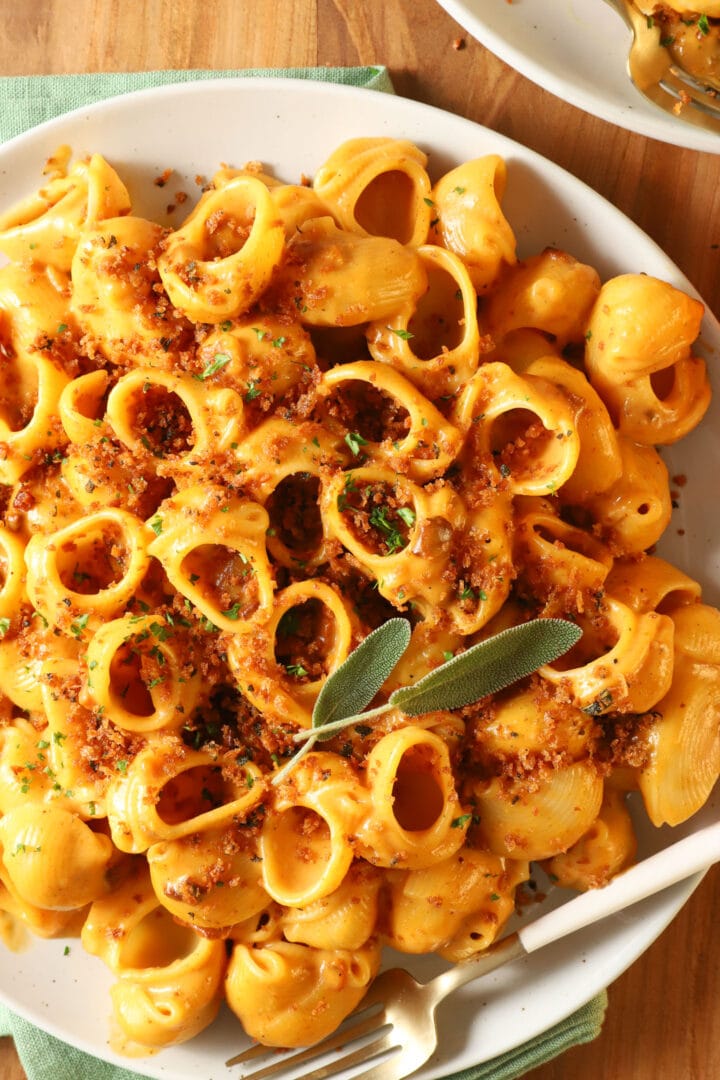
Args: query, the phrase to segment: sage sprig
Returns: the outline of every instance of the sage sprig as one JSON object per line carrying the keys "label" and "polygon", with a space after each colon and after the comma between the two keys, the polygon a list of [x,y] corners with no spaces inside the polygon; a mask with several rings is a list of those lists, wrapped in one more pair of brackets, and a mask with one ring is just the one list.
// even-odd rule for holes
{"label": "sage sprig", "polygon": [[477,643],[412,684],[395,690],[386,703],[369,710],[365,709],[397,665],[409,645],[411,634],[410,623],[405,619],[393,618],[372,632],[327,679],[316,701],[310,729],[299,732],[293,737],[295,742],[305,744],[272,778],[276,784],[318,740],[325,740],[352,724],[368,721],[399,708],[408,716],[417,716],[430,712],[461,708],[509,686],[563,655],[580,639],[582,632],[576,624],[557,618],[536,619],[506,629]]}
{"label": "sage sprig", "polygon": [[401,709],[406,715],[415,716],[434,711],[461,708],[502,689],[531,674],[544,664],[550,663],[569,650],[581,638],[582,632],[576,624],[560,619],[536,619],[504,630],[476,644],[418,680],[415,684],[395,691],[389,698],[388,706]]}

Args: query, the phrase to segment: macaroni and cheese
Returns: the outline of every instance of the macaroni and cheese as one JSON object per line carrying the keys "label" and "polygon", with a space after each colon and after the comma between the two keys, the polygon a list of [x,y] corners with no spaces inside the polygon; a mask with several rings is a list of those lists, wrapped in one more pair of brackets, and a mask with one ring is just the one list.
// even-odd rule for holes
{"label": "macaroni and cheese", "polygon": [[[187,1040],[211,1022],[225,999],[252,1039],[283,1046],[309,1044],[334,1029],[361,999],[378,968],[383,945],[458,961],[486,948],[503,930],[536,861],[562,886],[599,887],[634,860],[635,837],[626,799],[633,790],[654,825],[677,825],[704,805],[720,771],[720,617],[691,576],[653,553],[673,513],[670,479],[659,451],[697,426],[711,398],[705,364],[695,351],[704,305],[669,283],[632,271],[608,280],[567,252],[549,249],[518,260],[513,225],[503,214],[506,162],[489,154],[431,180],[424,152],[407,141],[358,138],[335,149],[309,184],[279,181],[256,164],[221,168],[184,221],[173,230],[136,216],[122,178],[103,157],[53,159],[41,190],[0,215],[0,506],[0,911],[38,936],[74,934],[114,972],[114,1013],[127,1039],[149,1049]],[[399,613],[412,624],[412,641],[377,702],[495,631],[539,616],[572,619],[584,632],[572,652],[518,683],[463,709],[353,723],[285,769],[326,680],[372,630]]]}

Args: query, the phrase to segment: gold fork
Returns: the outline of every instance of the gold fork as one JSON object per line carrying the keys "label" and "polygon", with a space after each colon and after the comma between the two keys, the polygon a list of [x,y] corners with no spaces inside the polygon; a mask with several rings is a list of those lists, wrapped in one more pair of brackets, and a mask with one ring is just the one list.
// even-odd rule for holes
{"label": "gold fork", "polygon": [[628,57],[628,71],[633,84],[645,97],[665,111],[683,121],[720,134],[720,93],[700,83],[673,61],[668,51],[661,43],[659,26],[640,11],[631,0],[605,0],[609,5],[620,14],[632,31],[633,38]]}
{"label": "gold fork", "polygon": [[714,822],[619,875],[603,888],[590,890],[538,919],[423,985],[402,969],[391,969],[377,977],[363,1001],[337,1032],[306,1050],[284,1052],[257,1044],[226,1062],[227,1066],[251,1064],[251,1072],[242,1072],[239,1077],[263,1080],[283,1074],[287,1080],[329,1080],[364,1064],[370,1068],[352,1075],[352,1080],[405,1080],[428,1060],[439,1043],[434,1013],[440,1001],[461,986],[648,897],[720,861],[720,821]]}

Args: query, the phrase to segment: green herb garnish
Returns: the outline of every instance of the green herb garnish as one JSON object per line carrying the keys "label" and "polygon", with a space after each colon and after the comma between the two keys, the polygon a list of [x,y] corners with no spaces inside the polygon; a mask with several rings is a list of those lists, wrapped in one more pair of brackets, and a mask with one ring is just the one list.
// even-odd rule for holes
{"label": "green herb garnish", "polygon": [[[406,546],[407,541],[401,532],[388,516],[389,512],[385,506],[374,506],[369,515],[368,520],[369,524],[382,534],[388,554],[393,554]],[[412,517],[412,522],[408,521],[407,517],[402,514],[402,508],[396,512],[398,517],[407,524],[414,522],[414,512],[408,511]]]}
{"label": "green herb garnish", "polygon": [[217,353],[209,364],[205,368],[201,374],[195,376],[198,380],[203,381],[214,375],[230,362],[231,356],[227,353]]}
{"label": "green herb garnish", "polygon": [[354,456],[359,456],[362,447],[367,445],[367,440],[358,433],[354,432],[347,433],[344,440],[350,449]]}
{"label": "green herb garnish", "polygon": [[300,678],[305,676],[309,673],[302,664],[291,663],[287,665],[285,669],[288,675],[294,676]]}
{"label": "green herb garnish", "polygon": [[566,620],[551,618],[537,619],[506,629],[454,656],[415,683],[395,690],[386,703],[364,712],[405,653],[411,638],[410,622],[401,618],[392,618],[370,633],[325,682],[313,709],[311,728],[297,733],[292,740],[305,745],[272,778],[277,784],[317,741],[324,741],[349,725],[364,724],[397,708],[412,718],[431,712],[462,708],[511,685],[564,654],[581,638],[583,632],[577,625]]}

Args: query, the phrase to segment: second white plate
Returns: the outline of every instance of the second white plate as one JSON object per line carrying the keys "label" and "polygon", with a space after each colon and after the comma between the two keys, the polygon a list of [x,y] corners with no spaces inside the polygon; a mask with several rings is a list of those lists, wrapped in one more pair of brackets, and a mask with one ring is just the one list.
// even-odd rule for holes
{"label": "second white plate", "polygon": [[620,16],[601,0],[471,0],[438,0],[439,4],[469,33],[501,59],[535,83],[564,100],[591,114],[631,131],[681,147],[720,154],[720,134],[694,127],[666,113],[645,99],[633,86],[627,73],[627,58],[631,33]]}

